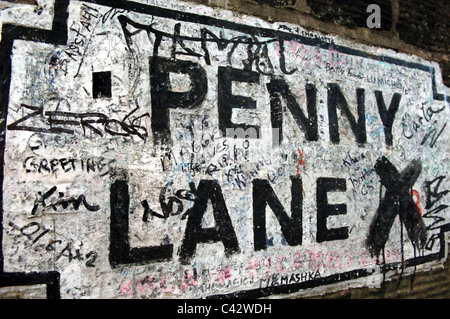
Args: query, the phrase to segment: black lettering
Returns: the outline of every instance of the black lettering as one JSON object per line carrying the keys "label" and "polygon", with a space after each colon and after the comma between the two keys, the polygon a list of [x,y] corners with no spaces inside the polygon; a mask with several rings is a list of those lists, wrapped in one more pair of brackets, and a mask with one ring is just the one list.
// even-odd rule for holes
{"label": "black lettering", "polygon": [[382,92],[380,91],[375,91],[375,94],[379,112],[384,128],[385,138],[386,145],[391,146],[393,145],[392,126],[397,112],[399,108],[400,101],[402,96],[398,93],[394,93],[388,110],[387,111]]}
{"label": "black lettering", "polygon": [[432,149],[435,145],[438,139],[443,132],[446,127],[447,123],[446,122],[440,131],[438,132],[436,128],[434,128],[425,134],[425,135],[421,143],[421,145],[424,145],[429,138],[431,137],[430,144],[429,144]]}
{"label": "black lettering", "polygon": [[350,123],[350,127],[354,134],[358,143],[362,144],[366,143],[365,107],[365,96],[364,89],[358,88],[356,90],[358,110],[357,109],[358,117],[358,121],[356,121],[345,98],[341,92],[339,85],[335,83],[328,83],[328,105],[329,125],[330,141],[337,144],[340,142],[339,126],[338,124],[337,107],[345,115]]}
{"label": "black lettering", "polygon": [[281,227],[282,234],[290,246],[294,246],[302,244],[302,207],[303,201],[302,186],[302,182],[299,176],[292,176],[291,179],[292,184],[291,189],[291,217],[289,217],[267,180],[257,179],[253,180],[253,218],[254,240],[254,247],[255,251],[266,249],[267,245],[266,238],[266,205],[269,205],[276,217]]}
{"label": "black lettering", "polygon": [[95,262],[98,256],[98,254],[94,251],[90,251],[90,252],[85,255],[87,256],[85,256],[87,260],[85,264],[88,267],[95,267],[94,261]]}
{"label": "black lettering", "polygon": [[[259,126],[243,124],[236,124],[231,121],[232,113],[232,109],[236,108],[251,109],[256,109],[256,101],[249,97],[240,96],[232,94],[232,82],[234,81],[259,84],[259,79],[260,77],[258,73],[247,70],[235,69],[231,67],[219,67],[218,74],[218,103],[219,125],[219,129],[225,138],[227,129],[234,129],[239,128],[243,130],[254,129],[256,138],[259,138]],[[251,133],[248,138],[254,137]]]}
{"label": "black lettering", "polygon": [[441,186],[441,184],[444,180],[446,176],[441,176],[437,177],[431,181],[427,181],[424,183],[424,187],[426,191],[426,204],[425,209],[429,209],[433,207],[441,198],[449,193],[449,190],[447,190],[439,191]]}
{"label": "black lettering", "polygon": [[[172,53],[171,55],[174,60],[178,54],[181,55],[185,55],[197,57],[198,58],[203,56],[190,48],[188,48],[184,42],[183,37],[180,36],[181,32],[181,23],[177,23],[174,27],[174,31],[172,39]],[[177,44],[181,45],[179,46],[185,51],[177,51]]]}
{"label": "black lettering", "polygon": [[283,117],[282,98],[284,98],[288,108],[295,120],[298,126],[305,132],[306,141],[318,141],[317,107],[316,98],[317,91],[315,85],[311,84],[306,84],[306,95],[308,116],[307,118],[286,83],[283,79],[273,79],[266,85],[270,94],[271,116],[271,120],[272,128],[279,128],[279,140],[281,143],[283,136]]}
{"label": "black lettering", "polygon": [[297,71],[297,68],[295,68],[289,71],[287,70],[286,65],[285,50],[284,43],[284,39],[279,39],[279,58],[280,68],[283,73],[288,75],[292,74]]}
{"label": "black lettering", "polygon": [[216,35],[207,29],[206,28],[202,28],[201,30],[202,48],[204,52],[204,58],[207,65],[211,65],[210,55],[209,51],[207,47],[207,43],[210,42],[216,43],[218,49],[222,51],[228,46],[228,41],[225,41],[216,36]]}
{"label": "black lettering", "polygon": [[59,160],[57,159],[53,159],[51,160],[50,161],[50,166],[52,173],[54,173],[58,171],[58,166],[57,168]]}
{"label": "black lettering", "polygon": [[139,264],[172,259],[173,245],[169,244],[157,246],[130,248],[129,237],[129,204],[130,198],[128,190],[128,182],[123,180],[117,180],[111,185],[110,194],[111,215],[110,224],[110,247],[109,260],[112,267],[117,267],[123,264],[137,263]]}
{"label": "black lettering", "polygon": [[40,174],[43,170],[44,170],[50,173],[51,171],[49,167],[48,168],[48,163],[47,159],[42,159],[40,163],[38,171],[39,171]]}
{"label": "black lettering", "polygon": [[[199,106],[203,101],[207,92],[207,80],[206,71],[198,64],[190,61],[174,60],[155,56],[150,59],[151,104],[152,112],[151,124],[154,138],[158,142],[164,144],[171,144],[170,126],[169,119],[169,108],[193,108]],[[190,89],[185,92],[174,92],[170,82],[170,73],[177,73],[189,76],[190,82]]]}
{"label": "black lettering", "polygon": [[[32,238],[29,238],[40,230],[40,226],[39,223],[35,222],[32,222],[20,228],[20,232],[25,236],[26,236],[30,239]],[[25,232],[25,230],[32,227],[36,227],[34,231],[28,232],[30,231]]]}
{"label": "black lettering", "polygon": [[94,159],[90,158],[89,157],[86,161],[86,172],[89,173],[89,171],[95,172],[95,164]]}
{"label": "black lettering", "polygon": [[[35,164],[36,157],[34,156],[30,156],[26,158],[23,164],[24,169],[25,167],[26,173],[36,172],[36,170],[38,166],[39,165]],[[32,167],[33,169],[30,168]]]}
{"label": "black lettering", "polygon": [[[207,180],[201,180],[196,191],[196,198],[191,212],[187,221],[185,234],[180,251],[180,261],[185,264],[191,259],[195,252],[198,243],[207,243],[222,242],[227,256],[240,251],[238,241],[231,222],[221,189],[217,181]],[[210,228],[202,228],[201,224],[204,215],[207,209],[208,200],[211,201],[215,223],[215,226]]]}
{"label": "black lettering", "polygon": [[70,170],[70,168],[66,168],[66,167],[70,162],[65,158],[61,158],[59,161],[62,168],[64,172],[69,172]]}
{"label": "black lettering", "polygon": [[20,119],[12,123],[7,126],[8,130],[19,130],[35,132],[48,133],[74,133],[68,130],[57,128],[52,128],[48,129],[43,127],[38,127],[22,125],[18,125],[32,118],[37,117],[33,120],[38,120],[42,117],[43,113],[43,106],[35,107],[37,106],[32,106],[24,104],[21,104],[21,107],[25,109],[32,110],[33,112],[24,116]]}
{"label": "black lettering", "polygon": [[347,208],[346,204],[328,204],[327,193],[335,191],[346,191],[346,179],[326,178],[318,178],[317,183],[317,232],[316,236],[318,244],[319,243],[326,241],[340,240],[348,238],[348,227],[344,227],[332,229],[328,229],[327,224],[327,217],[335,215],[345,215],[347,212]]}

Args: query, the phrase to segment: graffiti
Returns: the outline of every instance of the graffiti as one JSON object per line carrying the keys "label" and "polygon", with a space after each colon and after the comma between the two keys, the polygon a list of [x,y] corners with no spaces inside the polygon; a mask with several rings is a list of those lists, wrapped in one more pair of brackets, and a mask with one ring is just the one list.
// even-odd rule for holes
{"label": "graffiti", "polygon": [[[77,243],[62,237],[58,237],[61,239],[54,239],[57,234],[49,228],[37,222],[31,222],[21,227],[10,221],[9,226],[14,230],[18,230],[22,236],[25,236],[28,240],[27,244],[30,248],[34,246],[34,250],[43,253],[45,253],[52,257],[54,263],[60,260],[65,260],[69,263],[75,260],[84,263],[86,267],[96,267],[95,263],[98,257],[97,251],[88,251],[85,255],[81,254],[83,243]],[[46,240],[45,244],[41,243]]]}
{"label": "graffiti", "polygon": [[[232,181],[236,175],[247,175],[251,173],[244,172],[238,163],[249,159],[249,148],[252,146],[250,140],[245,139],[241,142],[233,143],[232,141],[222,140],[216,135],[218,132],[217,128],[212,128],[211,120],[205,117],[189,116],[178,116],[176,118],[176,129],[174,133],[179,144],[179,148],[172,149],[168,156],[175,162],[175,170],[181,169],[184,172],[190,172],[194,178],[199,173],[204,173],[217,178],[217,172],[224,172],[228,182]],[[236,187],[244,186],[239,180],[246,180],[245,176],[236,176]]]}
{"label": "graffiti", "polygon": [[[179,55],[186,55],[204,59],[207,65],[211,64],[211,58],[210,50],[208,45],[211,43],[215,44],[220,51],[227,50],[227,58],[229,63],[232,64],[232,58],[235,51],[241,46],[247,46],[247,51],[248,55],[246,60],[242,61],[245,65],[245,69],[251,69],[254,64],[260,71],[261,63],[261,58],[267,59],[267,46],[276,40],[259,41],[250,36],[243,36],[231,39],[228,39],[218,36],[206,28],[201,29],[201,36],[196,38],[181,35],[181,23],[177,23],[174,27],[172,33],[165,32],[154,28],[152,24],[148,25],[141,24],[134,21],[124,15],[120,15],[118,18],[123,29],[128,44],[132,43],[132,37],[141,32],[146,32],[148,36],[154,35],[160,45],[162,41],[167,40],[172,43],[171,53],[171,57],[175,58]],[[200,43],[201,51],[196,51],[192,47],[188,47],[186,42]],[[284,67],[284,57],[280,55],[280,65],[283,72],[288,73]],[[158,44],[153,50],[155,56],[157,56],[159,48]],[[136,32],[131,32],[127,29],[130,27],[140,30]],[[265,61],[270,68],[274,64],[269,60]],[[179,46],[182,51],[177,51]]]}
{"label": "graffiti", "polygon": [[33,155],[26,158],[23,163],[23,167],[28,174],[44,174],[49,173],[53,174],[66,173],[78,171],[83,171],[87,173],[93,173],[97,172],[104,176],[108,174],[112,163],[117,161],[113,159],[107,160],[104,158],[89,158],[85,159],[67,158],[54,158],[50,159],[42,158]]}
{"label": "graffiti", "polygon": [[[109,119],[106,115],[99,113],[76,113],[57,111],[44,111],[42,106],[38,107],[22,104],[21,107],[35,111],[8,125],[8,130],[18,130],[34,132],[58,134],[64,133],[67,134],[75,134],[74,130],[67,127],[82,127],[84,136],[87,131],[103,137],[104,133],[100,129],[96,127],[98,123],[103,126],[104,132],[114,136],[131,136],[135,135],[144,140],[147,136],[147,131],[145,127],[139,126],[139,122],[143,117],[150,116],[146,114],[131,120],[130,117],[136,110],[134,110],[124,117],[122,121],[114,119]],[[34,120],[32,125],[26,125],[20,124],[30,120]],[[127,121],[130,121],[128,125]]]}
{"label": "graffiti", "polygon": [[442,134],[445,129],[447,124],[444,124],[444,126],[438,130],[438,129],[435,128],[430,131],[426,133],[421,143],[422,145],[425,144],[430,138],[430,144],[429,142],[430,147],[434,147],[438,139]]}
{"label": "graffiti", "polygon": [[421,145],[423,145],[429,141],[429,145],[431,148],[434,147],[438,139],[444,131],[448,123],[444,123],[441,127],[436,128],[437,120],[432,121],[433,117],[437,114],[441,113],[445,108],[435,109],[433,107],[429,107],[425,108],[422,104],[421,109],[421,115],[417,117],[416,121],[411,114],[407,113],[406,112],[402,120],[402,128],[403,136],[408,139],[413,138],[415,134],[421,131],[426,130],[426,131],[422,138]]}
{"label": "graffiti", "polygon": [[427,181],[424,183],[424,187],[426,190],[426,196],[425,209],[428,211],[421,217],[432,219],[433,222],[426,228],[430,230],[439,227],[435,225],[445,221],[445,218],[437,214],[441,213],[442,215],[442,211],[448,208],[449,206],[445,204],[440,204],[437,206],[435,206],[443,197],[449,193],[449,190],[439,191],[442,183],[446,177],[444,176],[439,176],[431,181]]}
{"label": "graffiti", "polygon": [[[124,16],[119,16],[129,46],[131,51],[132,37],[144,30],[149,37],[152,33],[157,40],[158,45],[153,50],[154,57],[150,60],[151,72],[152,112],[152,130],[155,138],[164,143],[170,143],[170,133],[168,113],[169,109],[180,108],[186,109],[195,108],[203,103],[208,90],[206,70],[199,64],[175,59],[178,54],[205,58],[207,66],[211,64],[206,42],[214,41],[220,50],[225,50],[232,41],[221,38],[202,28],[202,38],[184,37],[180,35],[181,24],[176,24],[174,34],[168,34],[154,29],[152,25],[145,26],[135,22]],[[273,72],[269,73],[253,71],[253,63],[246,63],[255,60],[249,56],[248,60],[243,61],[244,70],[231,67],[218,67],[218,93],[219,129],[225,137],[227,129],[239,128],[245,130],[254,129],[259,139],[260,126],[232,123],[231,118],[232,109],[256,109],[256,101],[249,97],[232,94],[231,89],[233,80],[245,83],[259,83],[261,74],[270,76]],[[306,85],[306,91],[308,99],[308,118],[302,111],[292,94],[289,87],[283,79],[272,78],[267,87],[271,96],[271,116],[272,127],[282,131],[281,97],[287,100],[288,107],[295,119],[297,124],[304,130],[308,141],[318,141],[317,123],[316,86],[311,84]],[[337,117],[337,109],[341,109],[349,121],[358,143],[366,143],[364,88],[356,88],[358,108],[358,120],[356,120],[349,109],[347,101],[337,83],[328,83],[328,106],[330,139],[335,143],[339,143],[339,127]],[[392,126],[401,98],[401,94],[395,93],[387,111],[382,91],[376,90],[375,92],[379,112],[384,125],[387,146],[392,144]],[[170,80],[169,73],[178,73],[188,76],[191,82],[190,90],[186,92],[175,92],[170,89]],[[156,58],[161,41],[167,38],[173,41],[172,60],[161,57]],[[232,65],[231,57],[239,44],[247,45],[250,53],[253,45],[263,45],[245,37],[234,44],[228,54],[228,63]],[[283,74],[292,74],[298,70],[287,71],[285,66],[284,41],[279,39],[280,67]],[[199,53],[186,46],[184,41],[200,42],[203,53]],[[141,31],[132,33],[126,28],[129,24]],[[175,50],[178,44],[185,50],[180,52]],[[205,36],[205,34],[212,35],[212,39]]]}
{"label": "graffiti", "polygon": [[321,278],[318,271],[314,272],[313,271],[305,273],[295,273],[288,275],[272,274],[269,278],[260,280],[260,287],[263,288],[272,287],[282,285],[290,284],[294,284],[317,279]]}
{"label": "graffiti", "polygon": [[[51,207],[56,212],[60,206],[63,209],[67,209],[71,205],[75,210],[79,210],[80,206],[83,205],[87,210],[92,212],[100,210],[100,206],[96,205],[90,205],[87,201],[85,195],[81,195],[77,198],[71,197],[67,199],[64,199],[65,194],[62,192],[57,192],[58,196],[58,200],[52,199],[51,200],[51,196],[55,194],[56,196],[57,187],[55,186],[50,189],[44,193],[38,192],[39,196],[35,199],[35,203],[31,212],[32,216],[48,213]],[[46,200],[51,201],[51,203],[47,205]]]}
{"label": "graffiti", "polygon": [[[342,286],[379,285],[394,269],[420,266],[425,270],[445,259],[450,217],[446,197],[450,188],[448,178],[448,93],[436,75],[438,66],[433,62],[309,31],[299,26],[265,22],[253,17],[231,17],[227,11],[178,2],[86,1],[54,0],[48,29],[3,23],[0,47],[0,78],[2,174],[0,281],[11,273],[16,278],[29,278],[29,272],[40,275],[38,282],[49,283],[50,296],[98,298],[257,298],[316,289],[320,294]],[[25,14],[19,8],[11,13],[20,23]]]}
{"label": "graffiti", "polygon": [[358,172],[358,174],[353,175],[349,177],[349,179],[352,184],[353,189],[352,189],[354,193],[358,194],[359,193],[363,195],[367,195],[370,192],[374,192],[374,187],[375,186],[371,185],[372,180],[368,178],[376,171],[374,168],[367,168],[362,171],[363,172]]}
{"label": "graffiti", "polygon": [[400,173],[386,157],[382,157],[375,165],[375,169],[381,180],[381,184],[386,188],[386,194],[381,200],[374,218],[371,224],[367,240],[367,244],[372,254],[378,256],[383,248],[388,238],[395,217],[399,214],[401,223],[405,225],[409,238],[412,242],[415,248],[422,249],[426,241],[427,235],[426,228],[418,208],[412,198],[410,190],[421,173],[422,167],[420,161],[414,161],[410,164]]}
{"label": "graffiti", "polygon": [[297,164],[297,175],[301,174],[300,173],[300,166],[302,166],[303,170],[306,171],[306,163],[304,159],[304,155],[301,151],[299,147],[298,151],[300,158]]}
{"label": "graffiti", "polygon": [[348,151],[346,156],[342,161],[344,166],[349,167],[359,162],[365,158],[364,154],[360,154],[360,155],[353,157]]}

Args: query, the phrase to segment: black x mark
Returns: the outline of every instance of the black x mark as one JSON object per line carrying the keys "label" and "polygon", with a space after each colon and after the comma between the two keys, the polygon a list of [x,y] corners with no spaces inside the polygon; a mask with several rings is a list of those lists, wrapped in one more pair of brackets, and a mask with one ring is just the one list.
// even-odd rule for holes
{"label": "black x mark", "polygon": [[422,165],[420,161],[414,160],[400,173],[388,159],[384,156],[378,159],[375,168],[377,174],[379,175],[381,183],[386,189],[385,196],[381,200],[378,208],[370,226],[366,242],[370,252],[373,256],[378,256],[388,240],[390,231],[397,213],[400,217],[400,221],[404,223],[409,238],[412,242],[415,248],[422,248],[425,244],[427,237],[426,227],[423,221],[419,210],[412,197],[412,187],[422,171]]}

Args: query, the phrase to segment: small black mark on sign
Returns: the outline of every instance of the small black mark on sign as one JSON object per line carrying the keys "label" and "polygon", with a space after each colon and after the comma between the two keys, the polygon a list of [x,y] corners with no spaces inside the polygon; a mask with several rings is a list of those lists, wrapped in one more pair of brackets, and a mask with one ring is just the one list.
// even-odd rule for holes
{"label": "small black mark on sign", "polygon": [[95,99],[100,98],[110,98],[112,97],[111,82],[111,72],[107,71],[109,72],[94,72],[92,75],[93,89],[92,87],[93,96]]}

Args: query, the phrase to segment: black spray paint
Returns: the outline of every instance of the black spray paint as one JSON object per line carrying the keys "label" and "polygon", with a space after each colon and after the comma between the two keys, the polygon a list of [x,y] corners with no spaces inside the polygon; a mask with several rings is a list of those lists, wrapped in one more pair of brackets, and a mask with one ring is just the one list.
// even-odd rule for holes
{"label": "black spray paint", "polygon": [[415,248],[419,249],[423,247],[427,238],[427,231],[419,210],[412,197],[412,187],[422,171],[422,165],[420,161],[414,160],[400,173],[388,159],[384,156],[377,161],[375,165],[376,173],[379,175],[381,184],[385,187],[386,191],[385,195],[381,200],[378,208],[370,226],[366,242],[370,252],[373,256],[378,256],[389,238],[390,231],[397,215],[399,215],[401,223],[403,223],[407,231],[408,236]]}

